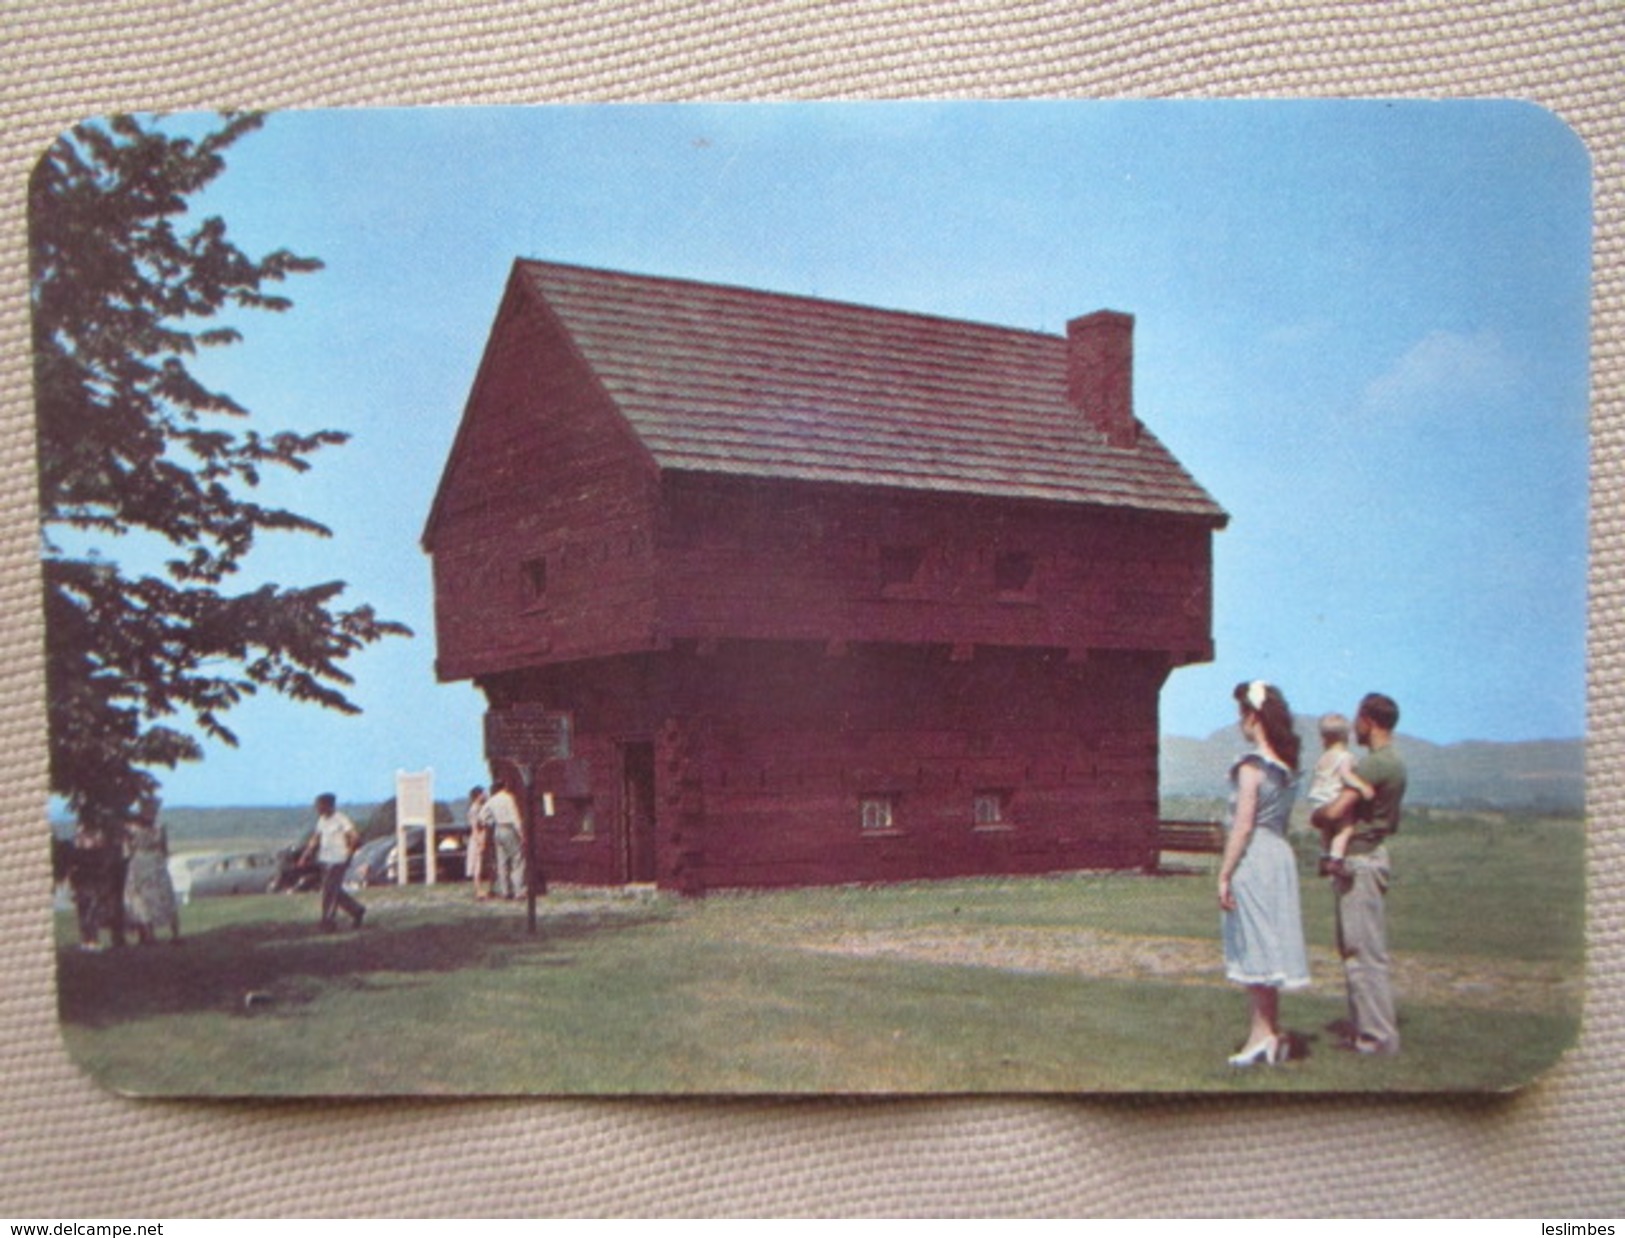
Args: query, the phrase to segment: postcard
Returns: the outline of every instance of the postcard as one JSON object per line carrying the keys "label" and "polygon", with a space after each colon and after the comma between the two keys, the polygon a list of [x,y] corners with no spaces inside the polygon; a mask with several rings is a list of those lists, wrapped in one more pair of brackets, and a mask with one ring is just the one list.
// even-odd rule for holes
{"label": "postcard", "polygon": [[71,1057],[103,1086],[137,1096],[968,1094],[1498,1092],[1530,1084],[1576,1040],[1584,997],[1585,699],[1591,165],[1580,141],[1551,113],[1514,101],[1285,100],[618,105],[96,117],[64,133],[39,161],[30,192],[61,1029]]}

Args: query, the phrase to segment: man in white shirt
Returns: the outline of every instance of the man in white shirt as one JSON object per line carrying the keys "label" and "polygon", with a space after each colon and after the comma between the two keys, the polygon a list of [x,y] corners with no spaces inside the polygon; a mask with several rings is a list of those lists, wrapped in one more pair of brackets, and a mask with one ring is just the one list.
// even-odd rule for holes
{"label": "man in white shirt", "polygon": [[318,817],[314,833],[305,850],[306,863],[314,857],[322,872],[321,928],[330,932],[336,930],[336,913],[341,909],[352,918],[355,928],[361,929],[366,908],[342,887],[350,859],[359,844],[359,833],[351,820],[336,808],[336,799],[331,793],[324,793],[316,798],[315,807]]}
{"label": "man in white shirt", "polygon": [[522,821],[518,804],[504,782],[499,781],[494,783],[484,809],[493,824],[496,856],[495,897],[513,900],[526,890],[526,872],[521,835]]}

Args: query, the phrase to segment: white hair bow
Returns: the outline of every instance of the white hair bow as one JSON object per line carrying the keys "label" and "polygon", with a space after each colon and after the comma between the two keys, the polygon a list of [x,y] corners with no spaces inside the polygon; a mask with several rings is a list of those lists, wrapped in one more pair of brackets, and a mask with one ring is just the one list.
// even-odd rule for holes
{"label": "white hair bow", "polygon": [[1246,695],[1249,706],[1256,711],[1261,711],[1267,698],[1268,684],[1262,680],[1255,680],[1249,684]]}

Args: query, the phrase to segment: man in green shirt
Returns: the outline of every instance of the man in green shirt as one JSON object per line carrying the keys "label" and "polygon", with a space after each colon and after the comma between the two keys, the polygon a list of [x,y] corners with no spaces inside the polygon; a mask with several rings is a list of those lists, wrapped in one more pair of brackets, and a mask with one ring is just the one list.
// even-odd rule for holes
{"label": "man in green shirt", "polygon": [[1333,863],[1330,870],[1336,902],[1337,943],[1344,965],[1352,1033],[1347,1047],[1363,1053],[1397,1054],[1400,1044],[1386,937],[1385,900],[1390,878],[1390,864],[1385,842],[1399,827],[1407,777],[1404,763],[1391,745],[1399,717],[1398,705],[1386,695],[1371,693],[1362,699],[1355,720],[1356,737],[1369,753],[1356,767],[1356,773],[1374,789],[1372,797],[1365,801],[1354,789],[1345,789],[1337,798],[1317,809],[1310,820],[1318,828],[1327,831],[1351,816],[1356,826],[1344,860]]}

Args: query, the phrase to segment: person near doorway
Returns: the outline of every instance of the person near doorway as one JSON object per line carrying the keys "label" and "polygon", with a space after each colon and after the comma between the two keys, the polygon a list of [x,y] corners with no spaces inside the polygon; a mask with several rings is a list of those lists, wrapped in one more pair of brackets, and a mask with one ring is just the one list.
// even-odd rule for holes
{"label": "person near doorway", "polygon": [[465,819],[470,831],[468,847],[468,874],[473,886],[476,901],[486,901],[490,895],[490,876],[492,868],[492,823],[484,787],[474,785],[469,794],[469,801]]}
{"label": "person near doorway", "polygon": [[495,849],[494,895],[511,901],[526,891],[526,870],[522,839],[522,819],[517,802],[504,781],[498,780],[493,783],[485,808],[492,825]]}

